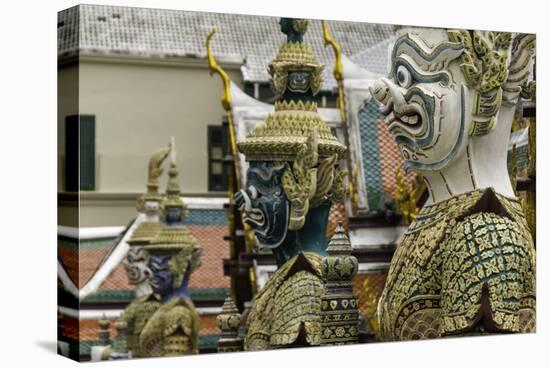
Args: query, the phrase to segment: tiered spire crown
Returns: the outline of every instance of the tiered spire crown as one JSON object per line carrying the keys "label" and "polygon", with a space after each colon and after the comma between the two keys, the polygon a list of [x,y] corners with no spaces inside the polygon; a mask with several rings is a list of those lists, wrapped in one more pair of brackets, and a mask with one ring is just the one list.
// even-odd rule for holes
{"label": "tiered spire crown", "polygon": [[275,112],[269,115],[266,120],[252,131],[245,140],[238,144],[239,151],[246,155],[247,160],[274,161],[294,161],[300,159],[307,150],[307,141],[315,128],[319,135],[318,149],[320,157],[324,158],[337,154],[341,157],[346,149],[331,132],[330,128],[322,119],[317,111],[317,105],[312,98],[317,94],[321,87],[323,65],[319,64],[309,45],[304,42],[304,35],[307,29],[308,21],[304,19],[280,18],[281,31],[287,36],[287,40],[282,44],[276,57],[269,65],[270,80],[272,89],[278,99],[275,105]]}

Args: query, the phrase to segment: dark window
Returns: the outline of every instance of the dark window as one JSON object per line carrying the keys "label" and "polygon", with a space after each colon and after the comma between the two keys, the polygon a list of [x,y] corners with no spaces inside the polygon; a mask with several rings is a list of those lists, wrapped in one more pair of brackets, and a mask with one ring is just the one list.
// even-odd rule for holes
{"label": "dark window", "polygon": [[224,161],[225,157],[229,154],[228,145],[228,136],[226,127],[221,125],[208,125],[208,191],[228,191],[228,165]]}
{"label": "dark window", "polygon": [[65,191],[91,190],[95,190],[95,116],[91,115],[72,115],[66,117],[65,122]]}

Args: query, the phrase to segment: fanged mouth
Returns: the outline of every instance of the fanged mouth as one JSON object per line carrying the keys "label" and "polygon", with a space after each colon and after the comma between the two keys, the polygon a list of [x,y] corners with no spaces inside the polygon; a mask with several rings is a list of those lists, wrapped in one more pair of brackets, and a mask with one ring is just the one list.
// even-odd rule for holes
{"label": "fanged mouth", "polygon": [[398,123],[414,129],[420,127],[422,124],[422,119],[420,115],[416,113],[409,115],[402,115],[398,117],[392,112],[386,116],[384,120],[387,125],[391,128],[392,124]]}
{"label": "fanged mouth", "polygon": [[415,106],[410,104],[405,106],[402,110],[398,112],[394,110],[393,101],[380,108],[380,112],[385,116],[384,121],[390,130],[395,124],[399,124],[409,128],[416,129],[420,128],[422,125],[422,117],[418,110]]}
{"label": "fanged mouth", "polygon": [[253,209],[243,211],[243,220],[245,223],[260,227],[264,226],[265,222],[265,218],[261,210],[255,208],[251,208]]}

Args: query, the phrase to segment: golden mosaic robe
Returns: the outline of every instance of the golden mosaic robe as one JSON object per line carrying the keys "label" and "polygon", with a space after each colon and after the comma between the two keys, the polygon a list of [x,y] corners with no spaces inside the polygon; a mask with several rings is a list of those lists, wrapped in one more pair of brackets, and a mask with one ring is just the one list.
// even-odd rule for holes
{"label": "golden mosaic robe", "polygon": [[246,322],[247,330],[244,342],[244,350],[259,350],[281,348],[299,345],[320,345],[321,316],[321,297],[324,291],[323,281],[321,277],[321,256],[317,254],[308,252],[301,252],[282,265],[256,296]]}
{"label": "golden mosaic robe", "polygon": [[140,346],[145,357],[174,356],[188,354],[198,354],[199,316],[193,304],[190,300],[176,296],[165,304],[161,305],[155,313],[150,318],[140,335]]}
{"label": "golden mosaic robe", "polygon": [[136,299],[128,305],[121,318],[127,323],[127,343],[128,349],[132,354],[132,358],[137,358],[144,357],[139,341],[139,337],[144,327],[152,315],[158,310],[161,305],[159,297],[153,294],[149,294]]}
{"label": "golden mosaic robe", "polygon": [[535,249],[521,206],[518,202],[497,194],[491,188],[465,193],[436,204],[424,207],[408,229],[394,254],[378,310],[382,338],[388,340],[426,339],[459,334],[497,332],[531,332],[535,330]]}

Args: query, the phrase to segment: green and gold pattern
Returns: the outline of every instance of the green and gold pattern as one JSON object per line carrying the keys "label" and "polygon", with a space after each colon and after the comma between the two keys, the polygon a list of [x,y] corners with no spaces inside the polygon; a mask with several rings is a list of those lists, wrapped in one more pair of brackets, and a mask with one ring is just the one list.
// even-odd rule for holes
{"label": "green and gold pattern", "polygon": [[242,350],[242,340],[238,334],[238,330],[241,323],[241,316],[230,295],[228,295],[225,300],[224,304],[223,304],[221,313],[216,318],[218,326],[221,331],[220,338],[218,344],[218,352],[234,352]]}
{"label": "green and gold pattern", "polygon": [[198,350],[199,316],[192,302],[189,300],[179,297],[175,297],[165,304],[161,305],[144,327],[140,337],[140,347],[144,354],[149,357],[164,356],[174,356],[186,354],[197,354]]}
{"label": "green and gold pattern", "polygon": [[129,246],[140,245],[144,245],[148,243],[154,238],[161,228],[161,224],[158,222],[149,222],[145,221],[141,223],[137,227],[133,232],[131,237],[128,241]]}
{"label": "green and gold pattern", "polygon": [[263,161],[293,161],[298,159],[306,153],[307,147],[307,141],[310,137],[312,130],[317,130],[318,136],[318,149],[320,157],[325,158],[337,154],[341,159],[346,149],[335,137],[328,126],[317,112],[317,106],[315,102],[289,101],[276,102],[274,112],[267,117],[263,124],[258,125],[244,140],[238,143],[239,152],[245,154],[248,161],[258,160]]}
{"label": "green and gold pattern", "polygon": [[293,345],[320,345],[320,338],[321,298],[324,292],[324,285],[321,276],[321,263],[322,257],[317,253],[300,253],[281,266],[256,296],[251,310],[247,320],[248,329],[244,341],[244,350],[260,350],[287,347]]}
{"label": "green and gold pattern", "polygon": [[485,135],[493,128],[502,100],[502,86],[507,76],[507,61],[511,40],[511,34],[504,32],[490,32],[458,30],[452,30],[448,32],[450,41],[461,43],[465,48],[463,53],[460,57],[462,71],[468,85],[475,93],[473,109],[473,121],[471,126],[470,135],[475,136]]}
{"label": "green and gold pattern", "polygon": [[128,305],[121,317],[127,324],[127,341],[128,349],[134,358],[144,357],[144,355],[139,342],[141,332],[152,315],[158,310],[161,305],[159,297],[152,294],[136,299]]}
{"label": "green and gold pattern", "polygon": [[[235,195],[237,204],[254,230],[258,245],[271,248],[277,260],[278,270],[254,298],[252,306],[245,322],[244,350],[257,350],[320,345],[322,336],[321,318],[323,314],[321,305],[326,289],[321,272],[321,261],[326,253],[327,240],[325,233],[330,205],[342,201],[346,191],[344,180],[346,173],[340,169],[338,161],[345,156],[346,147],[339,142],[318,112],[314,97],[320,87],[322,66],[318,64],[309,46],[303,42],[303,34],[307,28],[307,21],[303,19],[280,18],[281,31],[287,35],[287,42],[282,45],[276,58],[269,66],[272,87],[278,99],[273,112],[238,144],[239,149],[251,163],[247,173],[247,187]],[[331,344],[355,340],[357,333],[357,311],[350,285],[349,292],[339,293],[335,299],[326,298],[325,329],[333,328],[335,339],[330,336],[325,338]],[[357,262],[350,270],[348,259],[344,256],[338,258],[328,272],[349,272],[350,278],[356,272]],[[338,305],[331,312],[329,308],[335,301]],[[340,282],[331,278],[335,286]],[[341,274],[343,281],[350,280]],[[338,317],[345,319],[345,326]]]}
{"label": "green and gold pattern", "polygon": [[328,255],[322,259],[322,272],[325,283],[325,291],[321,299],[321,345],[338,345],[358,343],[358,303],[353,293],[352,280],[358,270],[358,263],[357,258],[351,255],[352,247],[341,223],[338,224],[327,248]]}
{"label": "green and gold pattern", "polygon": [[445,201],[423,208],[402,239],[392,261],[385,288],[380,301],[379,314],[382,338],[390,340],[423,339],[458,334],[492,332],[534,332],[535,314],[535,252],[532,239],[520,204],[489,189],[484,189],[461,194]]}

